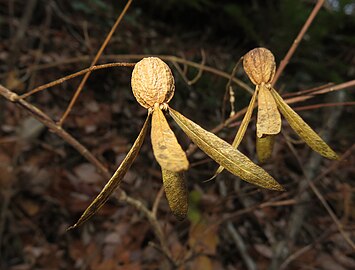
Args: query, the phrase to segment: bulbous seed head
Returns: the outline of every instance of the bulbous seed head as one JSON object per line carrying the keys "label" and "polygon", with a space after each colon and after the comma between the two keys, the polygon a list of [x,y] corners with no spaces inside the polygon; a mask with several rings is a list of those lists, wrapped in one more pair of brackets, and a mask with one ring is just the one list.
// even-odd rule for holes
{"label": "bulbous seed head", "polygon": [[244,69],[246,73],[250,79],[255,85],[259,85],[263,83],[268,84],[273,80],[275,74],[276,66],[274,55],[271,52],[271,51],[265,48],[255,48],[247,53],[244,57],[243,64]]}
{"label": "bulbous seed head", "polygon": [[133,93],[135,97],[139,104],[146,108],[153,108],[155,103],[161,104],[168,103],[174,95],[175,88],[174,83],[174,79],[171,71],[168,65],[160,59],[156,57],[147,57],[149,58],[144,58],[135,65],[132,75],[131,80],[131,84]]}

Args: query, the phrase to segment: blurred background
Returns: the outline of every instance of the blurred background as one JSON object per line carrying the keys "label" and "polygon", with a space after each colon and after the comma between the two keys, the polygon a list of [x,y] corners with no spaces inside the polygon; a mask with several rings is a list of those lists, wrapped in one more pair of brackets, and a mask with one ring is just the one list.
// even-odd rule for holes
{"label": "blurred background", "polygon": [[[355,101],[354,86],[345,90],[320,95],[308,101],[292,105],[307,122],[339,153],[346,156],[341,162],[327,160],[312,152],[284,122],[282,135],[278,135],[272,160],[262,166],[288,189],[282,193],[258,189],[225,172],[212,181],[202,182],[212,176],[217,167],[203,152],[197,151],[189,156],[191,167],[186,174],[190,201],[188,218],[180,223],[172,216],[164,194],[160,200],[157,215],[173,257],[182,262],[179,269],[355,269],[355,252],[343,237],[355,239],[354,132],[354,106],[325,106],[321,104]],[[101,189],[106,181],[89,162],[64,141],[14,104],[0,97],[0,269],[170,269],[164,254],[149,243],[159,243],[150,224],[139,210],[116,200],[109,200],[99,212],[81,228],[66,232]],[[235,1],[189,0],[143,1],[135,0],[98,62],[139,61],[135,55],[171,55],[212,67],[230,74],[240,57],[253,48],[262,46],[272,50],[279,65],[317,2],[312,0]],[[35,87],[88,67],[126,2],[102,0],[48,0],[0,0],[0,83],[20,95]],[[126,155],[142,127],[147,112],[134,99],[130,86],[131,68],[112,68],[92,72],[78,101],[63,126],[113,172]],[[276,85],[280,93],[292,93],[333,83],[343,83],[355,79],[355,3],[350,0],[327,0],[312,24]],[[231,109],[225,94],[228,80],[216,74],[204,72],[195,84],[187,84],[200,72],[195,68],[168,62],[175,76],[176,92],[170,105],[209,131],[229,117]],[[162,185],[160,169],[153,156],[150,140],[148,135],[139,155],[124,179],[121,189],[151,209]],[[59,120],[82,78],[76,78],[32,96],[27,99],[54,119]],[[239,149],[256,162],[255,147],[255,116]],[[238,85],[232,84],[235,95],[235,110],[239,111],[248,105],[251,95]],[[240,118],[217,134],[232,143],[240,122]],[[168,119],[183,148],[189,148],[190,141],[174,123]],[[235,76],[253,88],[240,66]],[[312,181],[318,192],[317,197],[307,181]]]}

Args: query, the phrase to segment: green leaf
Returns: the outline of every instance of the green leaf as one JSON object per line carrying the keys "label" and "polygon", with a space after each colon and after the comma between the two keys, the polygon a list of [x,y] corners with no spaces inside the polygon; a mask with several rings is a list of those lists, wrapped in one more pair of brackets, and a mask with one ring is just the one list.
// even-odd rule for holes
{"label": "green leaf", "polygon": [[151,133],[151,140],[153,148],[153,153],[159,164],[163,169],[176,172],[187,170],[189,165],[185,152],[183,151],[174,134],[172,130],[171,130],[163,113],[159,106],[156,106],[153,111]]}
{"label": "green leaf", "polygon": [[292,109],[282,98],[275,89],[272,89],[271,92],[276,102],[279,109],[282,114],[286,119],[294,131],[314,150],[323,156],[329,159],[335,159],[333,160],[339,159],[339,156],[328,146],[310,126],[294,111]]}
{"label": "green leaf", "polygon": [[88,207],[84,212],[76,223],[72,226],[67,229],[69,230],[78,227],[86,221],[96,213],[102,206],[107,200],[116,188],[117,189],[123,178],[137,156],[140,149],[144,140],[148,127],[150,117],[150,113],[146,119],[144,124],[137,138],[132,147],[114,174],[98,195]]}
{"label": "green leaf", "polygon": [[174,215],[178,220],[182,220],[186,217],[188,209],[188,195],[186,186],[184,176],[182,172],[174,172],[162,169],[162,175],[164,187],[169,206],[171,210]]}
{"label": "green leaf", "polygon": [[219,164],[235,175],[246,181],[264,188],[275,190],[284,190],[284,188],[271,176],[263,169],[255,164],[243,154],[229,144],[212,133],[205,130],[173,109],[169,108],[170,114],[176,122],[194,143],[202,150]]}
{"label": "green leaf", "polygon": [[[246,112],[240,126],[234,139],[232,145],[235,149],[237,149],[245,134],[252,115],[252,114],[255,104],[256,96],[257,98],[258,89],[256,88],[254,92],[251,100],[249,104]],[[206,181],[208,181],[213,179],[222,172],[224,168],[221,166],[219,166],[215,173],[211,178]]]}

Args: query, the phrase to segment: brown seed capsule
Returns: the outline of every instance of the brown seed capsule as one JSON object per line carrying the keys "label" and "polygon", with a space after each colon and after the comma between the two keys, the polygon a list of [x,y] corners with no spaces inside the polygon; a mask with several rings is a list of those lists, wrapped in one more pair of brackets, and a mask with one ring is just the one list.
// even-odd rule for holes
{"label": "brown seed capsule", "polygon": [[143,107],[148,108],[154,107],[155,102],[156,103],[160,104],[164,103],[168,103],[171,99],[173,97],[175,88],[174,83],[174,79],[171,71],[167,64],[160,59],[156,57],[147,57],[149,58],[144,58],[135,65],[132,75],[131,80],[132,90],[134,95],[137,100]]}
{"label": "brown seed capsule", "polygon": [[259,85],[263,83],[267,84],[272,82],[275,73],[276,65],[274,56],[269,49],[263,48],[255,48],[247,53],[244,57],[243,64],[244,69],[250,79],[255,85]]}

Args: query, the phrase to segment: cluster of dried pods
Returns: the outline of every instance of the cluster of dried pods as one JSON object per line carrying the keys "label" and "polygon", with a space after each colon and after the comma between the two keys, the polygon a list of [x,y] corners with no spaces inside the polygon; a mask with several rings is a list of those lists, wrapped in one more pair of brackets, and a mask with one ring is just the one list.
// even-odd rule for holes
{"label": "cluster of dried pods", "polygon": [[263,162],[270,154],[272,136],[280,132],[281,126],[280,110],[291,126],[310,147],[326,157],[333,159],[337,158],[336,154],[282,99],[270,85],[275,72],[275,58],[269,50],[262,48],[256,48],[245,55],[243,65],[247,74],[256,87],[247,112],[238,131],[235,139],[231,145],[212,133],[207,131],[169,106],[168,104],[174,94],[175,88],[173,75],[168,65],[158,58],[154,57],[145,58],[136,64],[132,74],[131,83],[133,93],[138,103],[148,110],[147,118],[137,138],[129,152],[107,184],[84,212],[78,221],[73,227],[77,227],[95,214],[119,185],[131,165],[137,156],[147,132],[150,118],[152,118],[151,131],[151,139],[154,155],[161,168],[164,188],[169,205],[173,214],[180,220],[186,217],[188,206],[188,195],[183,172],[189,168],[189,163],[185,153],[178,142],[164,115],[168,113],[189,138],[203,151],[220,165],[215,175],[221,172],[224,168],[233,174],[248,182],[267,189],[276,190],[283,190],[282,186],[262,168],[255,164],[247,157],[236,149],[244,136],[258,93],[257,142],[258,156]]}

